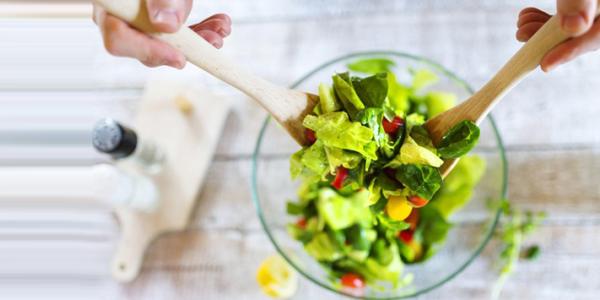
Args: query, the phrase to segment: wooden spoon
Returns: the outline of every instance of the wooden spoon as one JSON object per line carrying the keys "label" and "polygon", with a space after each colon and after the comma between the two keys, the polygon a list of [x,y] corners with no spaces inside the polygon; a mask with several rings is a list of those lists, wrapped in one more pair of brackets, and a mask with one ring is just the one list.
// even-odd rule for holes
{"label": "wooden spoon", "polygon": [[[545,23],[529,41],[525,43],[497,73],[490,81],[468,99],[455,107],[427,121],[424,126],[428,131],[434,143],[438,144],[445,133],[456,124],[464,120],[469,120],[479,124],[502,98],[508,92],[528,74],[538,66],[545,55],[556,46],[570,38],[560,28],[558,16],[553,16]],[[445,161],[440,170],[443,177],[449,174],[458,161],[457,159],[450,159]]]}
{"label": "wooden spoon", "polygon": [[244,70],[229,60],[220,52],[190,29],[184,26],[176,33],[161,33],[154,29],[149,20],[145,2],[141,0],[92,0],[111,14],[124,20],[141,31],[148,33],[180,50],[186,57],[188,61],[241,91],[256,101],[268,111],[288,132],[299,144],[306,145],[305,130],[302,124],[304,117],[311,112],[318,101],[318,96],[278,86]]}

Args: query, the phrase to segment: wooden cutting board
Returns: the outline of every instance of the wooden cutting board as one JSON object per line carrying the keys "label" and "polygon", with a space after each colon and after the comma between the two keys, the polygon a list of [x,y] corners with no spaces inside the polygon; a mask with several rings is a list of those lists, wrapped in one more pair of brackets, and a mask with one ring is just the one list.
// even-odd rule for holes
{"label": "wooden cutting board", "polygon": [[[157,237],[164,233],[183,230],[188,224],[200,188],[210,165],[230,107],[229,103],[226,99],[218,98],[204,89],[175,81],[157,80],[148,83],[137,111],[133,127],[141,138],[151,139],[166,153],[166,159],[161,172],[151,177],[157,186],[159,193],[159,207],[152,213],[141,212],[125,207],[116,208],[116,215],[119,221],[122,234],[112,261],[112,276],[119,281],[131,281],[139,274],[146,249]],[[118,166],[130,172],[143,173],[138,167],[130,163],[123,163]]]}

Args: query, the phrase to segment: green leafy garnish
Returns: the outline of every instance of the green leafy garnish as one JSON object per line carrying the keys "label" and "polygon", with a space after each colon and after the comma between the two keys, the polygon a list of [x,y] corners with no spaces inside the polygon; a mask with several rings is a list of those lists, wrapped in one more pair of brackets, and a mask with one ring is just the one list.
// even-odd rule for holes
{"label": "green leafy garnish", "polygon": [[[404,274],[404,263],[417,263],[428,259],[441,248],[452,226],[449,216],[467,203],[485,168],[484,160],[477,157],[465,157],[443,184],[439,169],[445,157],[465,154],[478,139],[478,129],[467,124],[452,130],[445,138],[442,147],[436,148],[423,125],[428,119],[452,107],[457,99],[454,95],[440,91],[430,91],[438,79],[434,72],[422,69],[410,70],[413,79],[403,83],[392,71],[395,62],[387,59],[372,58],[351,63],[348,69],[366,75],[359,77],[346,72],[333,75],[331,84],[323,83],[318,86],[319,103],[303,121],[303,126],[313,132],[317,140],[290,156],[290,172],[293,178],[299,178],[298,200],[286,204],[286,212],[296,220],[286,225],[288,233],[303,245],[307,253],[315,258],[335,281],[348,272],[354,273],[365,279],[371,288],[379,287],[382,281],[397,287],[411,283],[412,274]],[[416,196],[430,201],[425,207],[411,208],[411,204],[428,202]],[[391,208],[400,213],[388,214]]]}
{"label": "green leafy garnish", "polygon": [[442,138],[438,146],[438,151],[442,158],[446,159],[457,158],[466,154],[476,145],[479,138],[480,132],[479,128],[472,121],[464,120],[451,128]]}
{"label": "green leafy garnish", "polygon": [[353,86],[357,94],[362,101],[367,107],[371,107],[380,108],[382,107],[387,96],[388,90],[388,84],[387,73],[379,73],[370,77],[362,78],[353,78],[352,81]]}
{"label": "green leafy garnish", "polygon": [[343,108],[352,120],[357,120],[358,113],[366,107],[359,97],[354,88],[350,79],[350,75],[347,73],[342,73],[333,76],[333,87],[338,98],[342,104]]}
{"label": "green leafy garnish", "polygon": [[348,119],[348,115],[344,112],[333,112],[324,114],[320,116],[315,116],[309,115],[305,118],[303,123],[305,127],[315,131],[317,137],[325,146],[338,148],[348,150],[355,151],[361,154],[366,158],[376,160],[377,158],[377,146],[373,139],[373,131],[367,127],[362,126],[359,122],[352,122]]}
{"label": "green leafy garnish", "polygon": [[[496,282],[492,291],[492,299],[499,299],[503,287],[510,276],[514,273],[521,255],[522,247],[523,242],[526,236],[536,230],[545,217],[545,213],[541,212],[536,213],[529,211],[524,212],[513,208],[507,200],[501,200],[500,204],[502,208],[504,221],[499,231],[499,235],[502,242],[502,249],[500,255],[500,275]],[[539,250],[533,250],[539,253]]]}
{"label": "green leafy garnish", "polygon": [[364,73],[368,74],[372,74],[384,72],[389,72],[394,65],[395,67],[395,62],[391,60],[383,58],[374,58],[370,59],[365,59],[361,60],[348,64],[348,69],[352,71]]}
{"label": "green leafy garnish", "polygon": [[319,84],[319,93],[320,103],[321,113],[328,113],[337,111],[341,109],[341,106],[337,99],[336,100],[335,91],[331,87],[326,84]]}
{"label": "green leafy garnish", "polygon": [[438,191],[442,184],[442,179],[438,169],[433,167],[424,165],[406,164],[407,165],[402,165],[396,170],[395,176],[399,181],[419,196],[426,199],[431,199],[436,192]]}

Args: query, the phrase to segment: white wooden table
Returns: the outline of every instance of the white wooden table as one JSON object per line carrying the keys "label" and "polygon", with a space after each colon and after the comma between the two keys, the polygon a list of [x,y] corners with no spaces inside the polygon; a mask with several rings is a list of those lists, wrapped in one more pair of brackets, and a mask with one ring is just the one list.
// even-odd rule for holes
{"label": "white wooden table", "polygon": [[[151,247],[140,278],[131,284],[116,284],[108,275],[109,260],[119,231],[108,210],[71,201],[17,202],[0,203],[0,299],[264,299],[253,278],[260,261],[275,251],[262,232],[250,200],[250,156],[264,113],[259,107],[190,66],[183,73],[164,69],[150,71],[133,61],[110,57],[103,52],[97,31],[89,19],[0,19],[0,138],[18,129],[22,135],[19,145],[0,143],[0,165],[88,165],[102,160],[89,146],[88,131],[94,120],[108,114],[128,121],[146,79],[157,72],[209,84],[215,91],[236,101],[200,197],[194,220],[187,231],[163,237]],[[589,55],[546,75],[537,71],[511,93],[494,112],[506,144],[510,166],[509,199],[519,207],[547,211],[550,216],[528,243],[539,243],[544,251],[538,260],[521,264],[504,291],[505,299],[597,299],[600,288],[600,155],[600,75],[600,55]],[[198,0],[193,14],[197,17],[223,11],[231,14],[234,21],[233,33],[222,50],[250,69],[278,83],[287,84],[324,60],[357,50],[392,49],[426,56],[443,64],[478,87],[489,78],[520,45],[514,40],[518,9],[541,1],[484,0],[431,1],[297,0],[216,1]],[[459,277],[421,299],[480,299],[488,297],[495,275],[491,269],[491,247]],[[304,279],[296,299],[339,299]],[[49,142],[35,142],[40,132],[56,137]],[[541,6],[553,8],[546,0]]]}

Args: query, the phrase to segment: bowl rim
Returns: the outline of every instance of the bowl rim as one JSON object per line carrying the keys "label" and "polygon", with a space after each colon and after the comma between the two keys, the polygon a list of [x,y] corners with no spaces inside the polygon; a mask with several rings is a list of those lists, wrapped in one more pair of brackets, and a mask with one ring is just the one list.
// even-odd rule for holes
{"label": "bowl rim", "polygon": [[[272,244],[280,255],[298,272],[312,282],[325,289],[344,296],[356,299],[373,299],[382,300],[403,299],[415,297],[431,291],[441,286],[450,281],[465,270],[480,254],[490,241],[495,231],[502,213],[502,208],[497,208],[492,221],[484,239],[467,260],[463,263],[455,270],[439,281],[433,284],[409,294],[397,296],[375,297],[365,297],[353,295],[333,288],[310,275],[297,265],[285,253],[275,239],[268,226],[262,211],[259,199],[257,173],[259,155],[264,135],[269,123],[271,120],[271,116],[267,116],[264,121],[259,133],[252,156],[251,173],[251,192],[254,205],[262,227]],[[403,59],[407,59],[423,63],[443,74],[456,83],[463,87],[468,93],[473,94],[474,92],[473,88],[463,79],[437,62],[427,58],[404,52],[388,50],[374,50],[370,51],[357,51],[328,60],[307,72],[292,84],[289,88],[295,88],[307,79],[323,69],[339,62],[353,58],[369,56],[375,57],[377,56],[398,57]],[[502,183],[499,199],[506,199],[508,187],[508,162],[506,156],[506,152],[503,141],[495,120],[490,113],[487,118],[489,120],[499,147],[502,167]]]}

